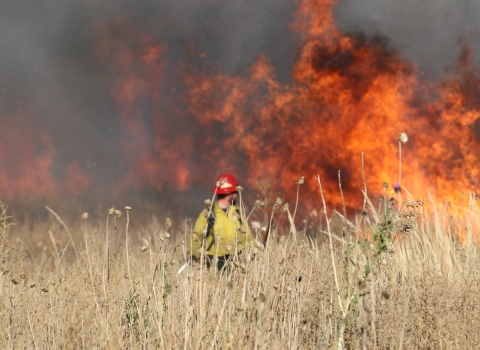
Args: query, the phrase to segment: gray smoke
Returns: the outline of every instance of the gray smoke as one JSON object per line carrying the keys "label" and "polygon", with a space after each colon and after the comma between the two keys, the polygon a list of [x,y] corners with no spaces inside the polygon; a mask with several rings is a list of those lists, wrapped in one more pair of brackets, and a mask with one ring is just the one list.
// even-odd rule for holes
{"label": "gray smoke", "polygon": [[408,60],[417,65],[421,71],[426,72],[428,76],[436,78],[442,77],[445,68],[454,65],[456,60],[459,56],[463,45],[468,45],[474,48],[480,47],[480,23],[478,19],[480,15],[480,2],[473,0],[452,1],[448,0],[342,0],[340,4],[336,9],[336,17],[340,27],[344,30],[354,32],[359,31],[369,34],[375,34],[379,33],[389,38],[392,47],[400,51]]}

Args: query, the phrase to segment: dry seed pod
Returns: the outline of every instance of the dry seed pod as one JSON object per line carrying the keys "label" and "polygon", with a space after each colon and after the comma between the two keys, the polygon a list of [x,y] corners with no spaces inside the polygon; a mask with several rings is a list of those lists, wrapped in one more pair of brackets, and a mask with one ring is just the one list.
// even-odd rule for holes
{"label": "dry seed pod", "polygon": [[362,330],[366,328],[368,323],[367,315],[365,313],[361,313],[359,317],[357,319],[357,323],[356,321],[357,328],[361,329]]}
{"label": "dry seed pod", "polygon": [[367,283],[364,281],[360,281],[362,282],[358,283],[358,287],[359,291],[364,291],[367,287]]}
{"label": "dry seed pod", "polygon": [[255,247],[261,250],[265,249],[264,248],[264,245],[261,243],[257,241],[255,241]]}
{"label": "dry seed pod", "polygon": [[301,309],[306,312],[310,310],[313,307],[314,303],[313,299],[309,298],[306,298],[302,300],[301,305]]}
{"label": "dry seed pod", "polygon": [[258,297],[258,298],[261,303],[265,303],[267,299],[266,295],[264,293],[260,293]]}
{"label": "dry seed pod", "polygon": [[144,252],[149,249],[148,248],[148,247],[144,245],[145,246],[143,246],[139,249],[143,252]]}

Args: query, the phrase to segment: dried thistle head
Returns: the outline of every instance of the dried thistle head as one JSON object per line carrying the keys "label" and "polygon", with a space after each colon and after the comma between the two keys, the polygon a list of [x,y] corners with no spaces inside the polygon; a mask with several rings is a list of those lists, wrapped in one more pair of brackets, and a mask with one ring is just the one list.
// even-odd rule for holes
{"label": "dried thistle head", "polygon": [[115,210],[115,213],[116,217],[120,217],[122,214],[123,213],[119,210]]}
{"label": "dried thistle head", "polygon": [[125,206],[125,210],[127,211],[131,211],[131,207],[127,206]]}
{"label": "dried thistle head", "polygon": [[115,213],[115,207],[111,207],[108,211],[109,214],[112,215]]}
{"label": "dried thistle head", "polygon": [[399,141],[405,144],[408,140],[408,137],[406,133],[404,132],[400,132],[402,133],[399,133],[398,137]]}
{"label": "dried thistle head", "polygon": [[400,183],[399,185],[398,183],[393,186],[394,191],[398,194],[399,193],[401,193],[401,188]]}
{"label": "dried thistle head", "polygon": [[170,218],[166,218],[165,222],[165,226],[167,229],[171,227],[172,226],[172,222]]}
{"label": "dried thistle head", "polygon": [[280,211],[281,209],[281,212],[284,212],[288,210],[288,205],[289,207],[288,203],[283,203],[285,204],[281,207]]}
{"label": "dried thistle head", "polygon": [[305,179],[303,175],[297,182],[297,185],[303,185],[305,183]]}
{"label": "dried thistle head", "polygon": [[88,219],[88,214],[89,213],[85,212],[83,213],[81,218],[84,220]]}
{"label": "dried thistle head", "polygon": [[237,192],[242,192],[243,191],[243,187],[241,186],[236,186],[235,189]]}
{"label": "dried thistle head", "polygon": [[274,206],[277,207],[279,207],[282,203],[282,199],[278,197],[275,199],[275,201]]}
{"label": "dried thistle head", "polygon": [[260,222],[256,221],[253,221],[251,224],[252,229],[257,230],[258,230],[262,227],[261,226]]}
{"label": "dried thistle head", "polygon": [[219,187],[227,182],[227,178],[225,177],[223,178],[218,181],[217,180],[216,187]]}
{"label": "dried thistle head", "polygon": [[204,203],[207,208],[211,208],[209,207],[213,204],[212,203],[211,199],[207,199],[203,201],[205,202]]}
{"label": "dried thistle head", "polygon": [[254,204],[255,206],[256,207],[260,209],[264,209],[265,208],[265,204],[264,202],[260,200],[256,200]]}

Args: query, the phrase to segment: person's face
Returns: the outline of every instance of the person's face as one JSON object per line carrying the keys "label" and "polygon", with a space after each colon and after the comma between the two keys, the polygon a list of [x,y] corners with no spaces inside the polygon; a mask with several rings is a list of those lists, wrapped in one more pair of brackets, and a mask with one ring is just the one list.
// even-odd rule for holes
{"label": "person's face", "polygon": [[233,204],[237,204],[236,203],[238,197],[238,193],[235,192],[235,193],[230,194],[229,197],[229,202]]}

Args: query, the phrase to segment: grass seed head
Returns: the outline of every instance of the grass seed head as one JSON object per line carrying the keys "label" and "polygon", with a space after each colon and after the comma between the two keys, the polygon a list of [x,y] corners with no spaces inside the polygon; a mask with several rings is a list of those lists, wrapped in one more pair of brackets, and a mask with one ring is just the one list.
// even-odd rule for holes
{"label": "grass seed head", "polygon": [[297,185],[303,185],[305,183],[305,179],[303,175],[297,182]]}

